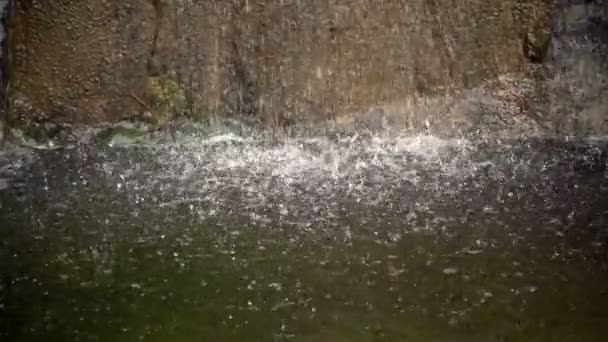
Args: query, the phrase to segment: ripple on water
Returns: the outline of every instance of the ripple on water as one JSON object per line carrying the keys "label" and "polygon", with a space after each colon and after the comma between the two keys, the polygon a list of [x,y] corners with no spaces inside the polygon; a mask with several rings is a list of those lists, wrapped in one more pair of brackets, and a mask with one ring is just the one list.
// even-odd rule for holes
{"label": "ripple on water", "polygon": [[0,258],[13,298],[8,303],[0,286],[0,302],[12,305],[0,315],[0,337],[22,334],[41,340],[53,333],[61,340],[153,340],[191,341],[210,336],[230,340],[369,340],[374,337],[389,340],[524,340],[528,336],[548,336],[544,331],[594,333],[603,327],[595,303],[604,303],[606,230],[606,176],[595,171],[580,173],[567,146],[515,142],[499,145],[421,135],[311,137],[293,138],[278,144],[261,139],[224,134],[200,140],[190,138],[178,144],[104,148],[85,146],[70,149],[35,151],[31,162],[13,170],[28,188],[26,202],[12,202],[13,188],[0,193],[2,216],[10,226],[3,242],[12,252]]}

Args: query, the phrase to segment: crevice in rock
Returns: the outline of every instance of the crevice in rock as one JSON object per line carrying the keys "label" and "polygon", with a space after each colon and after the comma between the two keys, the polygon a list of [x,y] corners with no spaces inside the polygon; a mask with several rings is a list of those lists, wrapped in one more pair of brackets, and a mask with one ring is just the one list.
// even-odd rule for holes
{"label": "crevice in rock", "polygon": [[232,9],[236,18],[232,18],[231,28],[231,32],[227,48],[228,52],[228,67],[229,89],[223,96],[228,110],[228,114],[235,116],[242,120],[247,122],[254,121],[259,121],[260,110],[258,104],[260,95],[257,82],[248,67],[246,56],[243,55],[242,47],[240,45],[243,35],[238,25],[238,19],[242,13],[243,9],[236,5]]}
{"label": "crevice in rock", "polygon": [[162,63],[158,54],[158,42],[162,25],[163,11],[163,7],[162,0],[148,0],[148,3],[153,7],[154,13],[154,23],[152,35],[152,41],[146,63],[146,72],[145,76],[146,84],[141,95],[130,92],[123,95],[132,100],[142,108],[143,112],[141,119],[145,121],[154,122],[159,118],[152,107],[147,101],[149,91],[148,86],[149,80],[154,77],[158,77],[164,72]]}
{"label": "crevice in rock", "polygon": [[250,76],[246,68],[245,63],[240,53],[239,48],[234,38],[231,43],[231,47],[234,60],[232,65],[234,74],[237,83],[237,100],[233,109],[237,115],[251,116],[255,116],[258,114],[257,105],[257,85]]}
{"label": "crevice in rock", "polygon": [[148,76],[157,76],[161,74],[162,66],[159,57],[157,56],[158,42],[159,37],[162,24],[163,11],[163,7],[162,0],[148,0],[154,8],[155,14],[155,23],[154,28],[152,45],[150,55],[147,64]]}

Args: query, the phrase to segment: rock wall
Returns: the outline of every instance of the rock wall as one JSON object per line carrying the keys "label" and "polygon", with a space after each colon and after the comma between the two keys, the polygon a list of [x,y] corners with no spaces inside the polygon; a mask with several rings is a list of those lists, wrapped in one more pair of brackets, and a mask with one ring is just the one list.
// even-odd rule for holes
{"label": "rock wall", "polygon": [[[576,129],[553,98],[564,85],[561,74],[564,64],[576,70],[576,52],[563,52],[571,36],[586,35],[567,25],[577,20],[593,22],[596,10],[573,14],[578,6],[601,6],[600,26],[605,25],[606,5],[599,1],[502,0],[260,0],[203,1],[189,0],[54,0],[17,0],[12,24],[11,115],[13,123],[27,126],[78,123],[91,124],[133,118],[166,122],[182,116],[191,116],[203,119],[236,115],[279,126],[297,122],[329,122],[340,125],[356,125],[361,117],[373,117],[378,110],[393,123],[414,127],[420,124],[453,127],[455,121],[477,122],[475,111],[457,101],[441,102],[441,98],[459,99],[465,94],[500,96],[509,87],[520,89],[518,112],[527,111],[536,123],[554,130]],[[605,71],[592,69],[583,72],[605,75]],[[598,58],[595,52],[589,52],[588,59]],[[573,79],[587,76],[577,73]],[[594,61],[593,69],[602,64]]]}
{"label": "rock wall", "polygon": [[5,138],[6,125],[5,122],[6,121],[7,105],[8,100],[7,96],[8,76],[9,57],[8,40],[8,33],[7,31],[9,19],[11,17],[12,9],[12,2],[9,0],[0,0],[0,146]]}
{"label": "rock wall", "polygon": [[608,1],[598,0],[557,0],[553,19],[553,41],[548,62],[548,77],[545,85],[547,96],[547,114],[550,119],[561,132],[574,132],[585,135],[608,134]]}

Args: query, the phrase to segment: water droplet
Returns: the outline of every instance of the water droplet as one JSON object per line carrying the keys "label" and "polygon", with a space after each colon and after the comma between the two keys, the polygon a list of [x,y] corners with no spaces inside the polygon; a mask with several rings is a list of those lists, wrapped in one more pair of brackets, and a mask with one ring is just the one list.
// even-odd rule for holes
{"label": "water droplet", "polygon": [[456,268],[454,267],[451,267],[443,269],[443,273],[447,275],[451,275],[456,274],[460,271]]}

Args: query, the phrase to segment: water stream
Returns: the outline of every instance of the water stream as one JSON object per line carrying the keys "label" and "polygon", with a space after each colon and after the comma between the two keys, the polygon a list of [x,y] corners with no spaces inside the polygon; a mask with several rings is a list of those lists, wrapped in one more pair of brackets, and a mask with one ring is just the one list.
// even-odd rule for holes
{"label": "water stream", "polygon": [[225,135],[167,145],[143,144],[125,147],[82,145],[70,148],[24,150],[0,156],[0,341],[511,341],[605,341],[608,331],[608,180],[605,142],[574,143],[540,140],[486,142],[393,134],[384,136],[353,135],[295,138],[278,144],[259,139]]}

